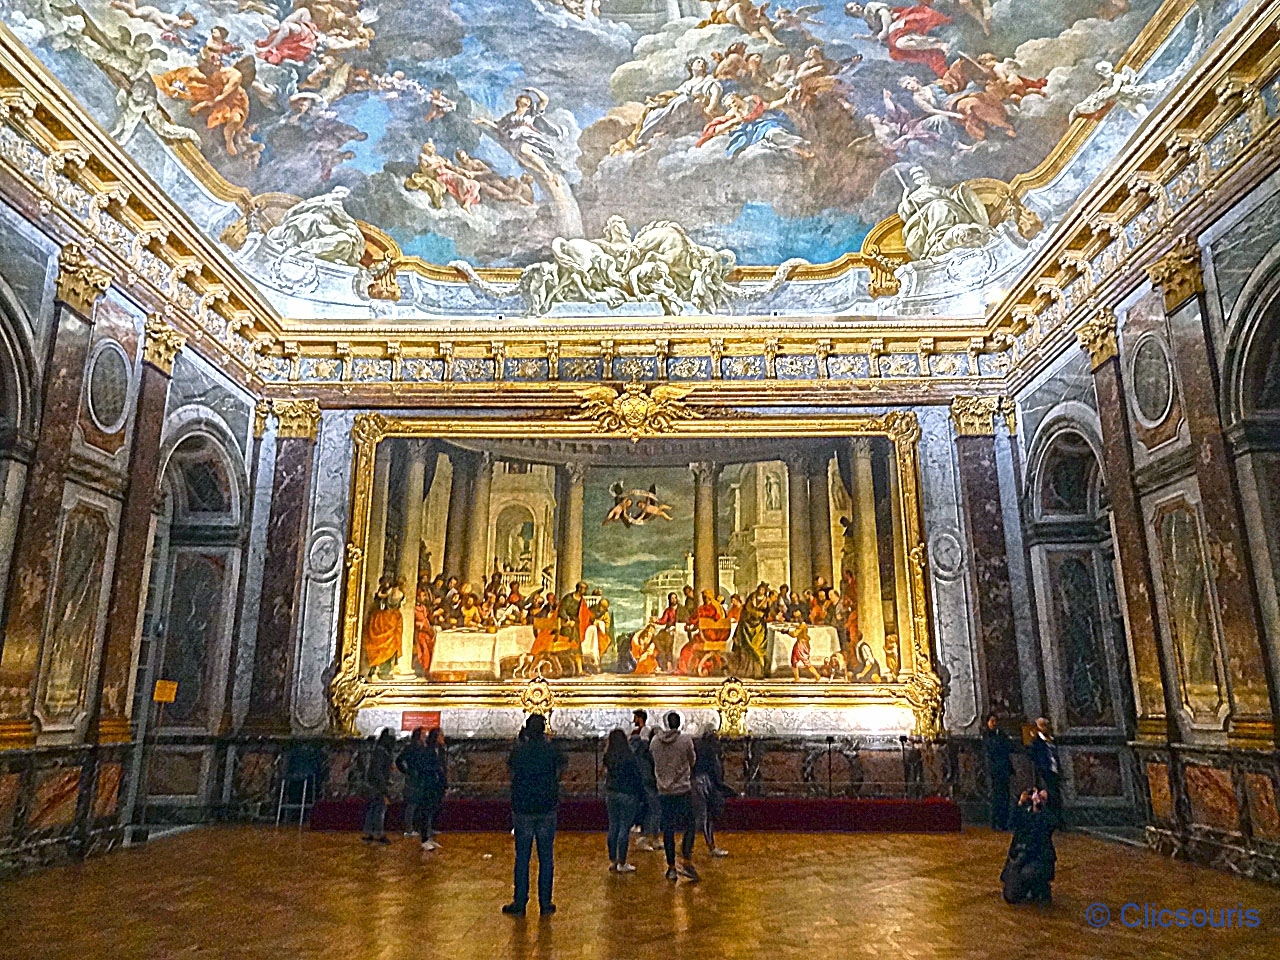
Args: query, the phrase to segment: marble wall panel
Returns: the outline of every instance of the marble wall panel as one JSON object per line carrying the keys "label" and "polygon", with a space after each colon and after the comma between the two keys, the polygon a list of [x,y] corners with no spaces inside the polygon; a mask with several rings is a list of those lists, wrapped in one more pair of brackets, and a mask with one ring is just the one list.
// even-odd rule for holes
{"label": "marble wall panel", "polygon": [[255,489],[250,493],[253,503],[247,550],[244,559],[246,566],[243,585],[240,596],[241,614],[239,635],[235,638],[236,652],[231,692],[234,724],[238,728],[243,722],[248,711],[256,646],[266,549],[266,533],[270,513],[276,444],[275,430],[269,429],[261,439]]}
{"label": "marble wall panel", "polygon": [[1120,755],[1114,752],[1095,752],[1072,747],[1069,752],[1072,765],[1072,779],[1075,795],[1084,798],[1117,798],[1126,795]]}
{"label": "marble wall panel", "polygon": [[123,764],[119,762],[108,762],[100,765],[98,769],[92,808],[93,819],[100,820],[114,817],[117,809],[120,789],[123,775]]}
{"label": "marble wall panel", "polygon": [[35,786],[29,807],[26,826],[30,830],[41,831],[71,825],[75,819],[82,768],[76,765],[40,771],[36,776]]}
{"label": "marble wall panel", "polygon": [[1230,318],[1239,297],[1253,270],[1262,259],[1280,240],[1280,193],[1273,193],[1236,224],[1225,231],[1209,245],[1221,314],[1224,319]]}
{"label": "marble wall panel", "polygon": [[804,781],[803,756],[795,752],[768,750],[761,757],[759,767],[759,779],[766,793],[791,793]]}
{"label": "marble wall panel", "polygon": [[247,459],[248,441],[253,415],[253,400],[197,355],[186,349],[178,355],[174,363],[166,410],[167,414],[188,405],[198,405],[216,413],[224,422]]}
{"label": "marble wall panel", "polygon": [[598,780],[598,761],[595,753],[581,750],[571,750],[565,752],[566,763],[561,776],[561,788],[566,795],[589,795],[595,793]]}
{"label": "marble wall panel", "polygon": [[220,669],[224,661],[221,653],[233,613],[234,598],[228,590],[234,587],[236,567],[231,553],[224,548],[178,547],[170,553],[169,601],[156,677],[178,682],[176,699],[164,709],[164,726],[208,728],[217,718],[221,705],[218,695]]}
{"label": "marble wall panel", "polygon": [[143,316],[112,290],[98,303],[76,428],[77,449],[91,458],[105,463],[115,472],[125,468],[126,444],[129,435],[141,364],[140,345]]}
{"label": "marble wall panel", "polygon": [[154,747],[147,766],[147,792],[150,797],[182,797],[195,798],[201,796],[206,753],[199,749]]}
{"label": "marble wall panel", "polygon": [[1240,830],[1238,804],[1230,771],[1206,765],[1188,763],[1183,768],[1183,777],[1194,823],[1233,833]]}
{"label": "marble wall panel", "polygon": [[326,411],[321,421],[311,493],[309,530],[304,556],[301,629],[292,718],[295,731],[318,732],[327,727],[328,715],[325,678],[335,658],[340,639],[341,621],[340,601],[343,581],[345,547],[348,525],[351,472],[354,455],[350,432],[355,413],[351,411]]}
{"label": "marble wall panel", "polygon": [[1275,782],[1269,774],[1249,772],[1245,774],[1246,793],[1253,836],[1271,841],[1280,841],[1280,809],[1277,805]]}
{"label": "marble wall panel", "polygon": [[234,795],[239,801],[264,802],[270,800],[275,777],[275,768],[278,755],[269,751],[244,751],[237,754],[234,778]]}
{"label": "marble wall panel", "polygon": [[1153,817],[1157,822],[1172,823],[1175,819],[1168,764],[1162,763],[1147,763],[1145,769]]}
{"label": "marble wall panel", "polygon": [[0,203],[0,263],[4,264],[2,281],[8,286],[27,315],[35,341],[35,359],[38,366],[42,364],[45,355],[44,344],[52,319],[55,283],[57,272],[57,247],[44,235],[40,233],[23,217],[4,203]]}
{"label": "marble wall panel", "polygon": [[6,845],[4,839],[11,833],[17,813],[22,785],[23,776],[21,772],[12,771],[0,774],[0,846]]}

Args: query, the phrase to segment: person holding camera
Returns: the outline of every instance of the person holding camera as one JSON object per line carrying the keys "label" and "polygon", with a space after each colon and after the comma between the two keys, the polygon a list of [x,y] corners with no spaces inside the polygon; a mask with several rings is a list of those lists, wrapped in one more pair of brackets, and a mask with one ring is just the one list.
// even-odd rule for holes
{"label": "person holding camera", "polygon": [[1046,790],[1029,789],[1023,791],[1010,819],[1013,835],[1006,863],[1001,874],[1004,900],[1011,904],[1026,902],[1047,903],[1051,902],[1051,883],[1055,876],[1056,854],[1052,838],[1057,822],[1057,816],[1049,807],[1049,796]]}

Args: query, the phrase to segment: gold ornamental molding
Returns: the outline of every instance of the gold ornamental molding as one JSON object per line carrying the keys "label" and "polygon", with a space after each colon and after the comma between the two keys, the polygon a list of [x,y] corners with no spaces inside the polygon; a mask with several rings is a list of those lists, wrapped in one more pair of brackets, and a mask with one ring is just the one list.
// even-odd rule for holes
{"label": "gold ornamental molding", "polygon": [[86,256],[78,243],[70,242],[63,246],[58,258],[58,272],[56,290],[56,298],[87,319],[91,319],[94,305],[105,293],[111,283],[111,273],[96,264]]}
{"label": "gold ornamental molding", "polygon": [[649,389],[633,379],[619,391],[605,384],[574,390],[582,402],[580,411],[570,416],[571,420],[594,420],[595,431],[599,433],[627,435],[634,444],[642,437],[671,432],[677,420],[700,419],[703,415],[682,401],[694,391],[692,387],[660,384]]}
{"label": "gold ornamental molding", "polygon": [[951,405],[951,416],[959,436],[995,436],[994,417],[1002,411],[1002,398],[993,396],[976,397],[972,396],[958,396],[953,399]]}
{"label": "gold ornamental molding", "polygon": [[321,415],[321,409],[316,399],[276,399],[271,401],[271,410],[278,420],[277,437],[281,439],[299,438],[315,440]]}
{"label": "gold ornamental molding", "polygon": [[254,413],[254,419],[253,436],[257,439],[262,438],[265,434],[271,412],[271,405],[269,401],[260,398],[255,404]]}
{"label": "gold ornamental molding", "polygon": [[161,317],[153,315],[146,320],[145,327],[144,361],[151,364],[167,375],[171,375],[176,356],[185,346],[187,338]]}
{"label": "gold ornamental molding", "polygon": [[742,681],[735,677],[728,677],[716,691],[715,700],[718,717],[718,732],[721,736],[732,737],[741,737],[747,735],[746,718],[748,707],[752,697],[751,692]]}
{"label": "gold ornamental molding", "polygon": [[547,725],[547,732],[551,733],[551,716],[555,707],[555,699],[551,685],[545,678],[535,677],[529,681],[519,694],[519,703],[522,710],[528,715],[542,716]]}
{"label": "gold ornamental molding", "polygon": [[1092,369],[1096,370],[1107,361],[1117,356],[1118,352],[1117,341],[1117,318],[1111,310],[1105,309],[1098,312],[1077,329],[1078,344],[1090,355]]}
{"label": "gold ornamental molding", "polygon": [[1174,244],[1171,249],[1147,268],[1147,273],[1152,285],[1160,289],[1163,296],[1166,313],[1171,313],[1192,297],[1204,291],[1202,253],[1198,242],[1190,236],[1182,235]]}

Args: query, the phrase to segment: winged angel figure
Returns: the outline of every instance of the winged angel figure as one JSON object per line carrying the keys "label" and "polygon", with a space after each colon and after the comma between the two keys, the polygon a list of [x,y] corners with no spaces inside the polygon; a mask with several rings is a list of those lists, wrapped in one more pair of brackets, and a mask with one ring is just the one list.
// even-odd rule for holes
{"label": "winged angel figure", "polygon": [[583,401],[579,412],[570,418],[578,420],[594,420],[597,432],[627,434],[634,443],[642,437],[671,431],[678,420],[702,418],[700,414],[682,401],[694,388],[663,384],[655,386],[647,393],[644,386],[633,380],[624,386],[621,392],[605,385],[591,386],[575,391]]}

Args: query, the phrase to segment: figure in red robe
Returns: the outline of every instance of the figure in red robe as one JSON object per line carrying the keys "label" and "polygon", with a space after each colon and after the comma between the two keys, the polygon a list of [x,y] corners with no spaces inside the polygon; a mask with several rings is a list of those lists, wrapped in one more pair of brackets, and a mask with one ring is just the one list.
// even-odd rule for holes
{"label": "figure in red robe", "polygon": [[940,78],[947,70],[946,53],[951,49],[947,41],[929,35],[932,30],[952,22],[951,18],[924,4],[893,8],[893,17],[886,40],[890,59],[900,62],[914,62],[926,65]]}

